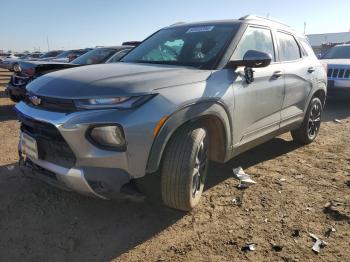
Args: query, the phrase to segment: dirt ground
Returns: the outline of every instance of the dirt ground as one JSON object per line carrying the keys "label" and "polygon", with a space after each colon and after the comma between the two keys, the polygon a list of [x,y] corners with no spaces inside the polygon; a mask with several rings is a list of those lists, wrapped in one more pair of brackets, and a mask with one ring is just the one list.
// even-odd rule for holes
{"label": "dirt ground", "polygon": [[[143,203],[105,201],[87,198],[74,193],[60,191],[45,184],[22,176],[16,165],[18,159],[17,148],[19,123],[13,110],[13,105],[5,95],[3,85],[0,87],[0,261],[350,261],[350,102],[330,101],[323,117],[322,130],[316,142],[308,146],[300,147],[292,142],[289,134],[284,135],[254,149],[223,165],[211,164],[206,190],[198,208],[191,212],[185,213],[169,209],[154,200]],[[245,190],[236,189],[237,181],[232,176],[232,168],[240,165],[258,183]],[[313,242],[308,233],[314,233],[328,243],[318,255],[311,250]],[[255,251],[241,251],[245,243],[255,243]],[[341,123],[333,122],[336,117]],[[330,231],[332,225],[336,231]]]}

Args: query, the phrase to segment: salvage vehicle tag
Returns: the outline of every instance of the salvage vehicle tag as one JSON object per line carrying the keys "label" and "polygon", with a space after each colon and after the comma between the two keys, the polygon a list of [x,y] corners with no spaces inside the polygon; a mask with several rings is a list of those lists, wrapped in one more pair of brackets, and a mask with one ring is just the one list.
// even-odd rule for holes
{"label": "salvage vehicle tag", "polygon": [[208,32],[213,30],[214,28],[214,26],[200,26],[202,27],[197,27],[189,28],[186,33],[191,33],[204,32]]}
{"label": "salvage vehicle tag", "polygon": [[37,160],[38,159],[38,155],[37,142],[34,138],[23,132],[21,132],[20,139],[20,147],[23,154],[24,154],[28,157],[33,160]]}

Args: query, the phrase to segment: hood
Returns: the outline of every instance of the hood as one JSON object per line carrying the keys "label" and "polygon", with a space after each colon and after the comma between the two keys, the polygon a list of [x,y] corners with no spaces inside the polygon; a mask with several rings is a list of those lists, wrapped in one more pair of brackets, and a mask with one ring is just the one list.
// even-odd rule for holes
{"label": "hood", "polygon": [[329,65],[349,65],[350,67],[350,59],[321,59],[320,61],[328,64]]}
{"label": "hood", "polygon": [[32,74],[38,75],[55,70],[76,67],[80,65],[66,63],[56,62],[36,61],[21,61],[20,63],[23,73],[30,75],[34,75]]}
{"label": "hood", "polygon": [[102,64],[85,66],[59,71],[45,75],[36,79],[27,86],[28,91],[41,96],[76,99],[80,98],[107,97],[117,96],[140,95],[149,93],[156,89],[173,86],[197,82],[204,81],[211,75],[211,70],[201,70],[183,67],[175,66],[127,63],[115,63],[113,64]]}

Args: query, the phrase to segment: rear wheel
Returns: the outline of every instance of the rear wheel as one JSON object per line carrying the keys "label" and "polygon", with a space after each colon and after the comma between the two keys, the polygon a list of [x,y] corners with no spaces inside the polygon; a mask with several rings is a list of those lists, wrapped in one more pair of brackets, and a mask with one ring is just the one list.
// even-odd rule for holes
{"label": "rear wheel", "polygon": [[291,131],[292,136],[295,141],[304,144],[309,144],[315,140],[319,132],[321,123],[322,107],[322,103],[320,99],[316,97],[314,97],[311,101],[310,103],[303,122],[300,128],[295,130]]}
{"label": "rear wheel", "polygon": [[172,208],[173,208],[185,211],[189,211],[197,205],[201,197],[203,190],[208,167],[208,136],[205,128],[193,124],[189,124],[179,129],[170,140],[164,155],[161,172],[161,191],[164,204]]}

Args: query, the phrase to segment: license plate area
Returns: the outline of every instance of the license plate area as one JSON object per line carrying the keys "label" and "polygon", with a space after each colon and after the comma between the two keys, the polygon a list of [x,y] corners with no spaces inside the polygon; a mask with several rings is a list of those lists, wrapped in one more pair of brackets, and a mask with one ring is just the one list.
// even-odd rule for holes
{"label": "license plate area", "polygon": [[37,143],[36,139],[32,137],[26,133],[25,132],[21,132],[20,139],[20,147],[22,154],[23,154],[30,159],[35,160],[39,159],[38,158],[38,150]]}

